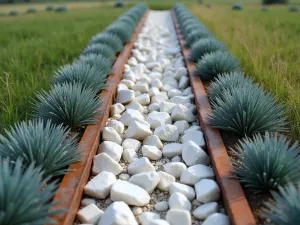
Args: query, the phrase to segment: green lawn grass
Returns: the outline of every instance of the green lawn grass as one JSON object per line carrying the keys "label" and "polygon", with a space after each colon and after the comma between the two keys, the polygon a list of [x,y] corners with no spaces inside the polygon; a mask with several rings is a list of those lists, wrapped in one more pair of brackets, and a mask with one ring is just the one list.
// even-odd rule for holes
{"label": "green lawn grass", "polygon": [[0,41],[0,133],[3,133],[4,128],[13,123],[22,120],[29,119],[32,111],[32,99],[37,91],[49,88],[49,83],[54,71],[60,66],[73,61],[80,53],[86,45],[92,36],[101,31],[121,14],[129,8],[129,5],[121,9],[117,9],[110,5],[105,5],[101,7],[85,8],[75,8],[65,13],[45,12],[41,12],[34,14],[22,14],[16,17],[0,17],[0,31],[1,29]]}
{"label": "green lawn grass", "polygon": [[275,94],[281,102],[285,104],[292,131],[291,136],[300,139],[300,44],[299,40],[300,36],[300,12],[292,13],[288,11],[288,6],[282,6],[270,7],[268,12],[262,12],[259,6],[253,7],[245,7],[243,11],[232,11],[229,5],[214,5],[209,9],[203,6],[198,6],[192,5],[191,9],[215,34],[221,40],[227,45],[229,49],[242,63],[245,72],[252,76],[258,82],[268,90]]}

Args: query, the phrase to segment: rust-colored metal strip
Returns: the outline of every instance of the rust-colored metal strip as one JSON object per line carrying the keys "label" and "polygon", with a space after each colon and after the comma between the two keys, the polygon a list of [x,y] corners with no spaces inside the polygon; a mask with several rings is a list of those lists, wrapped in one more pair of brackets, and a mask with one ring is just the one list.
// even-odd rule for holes
{"label": "rust-colored metal strip", "polygon": [[131,41],[125,45],[121,53],[120,53],[113,66],[113,73],[108,78],[106,84],[106,89],[101,92],[100,98],[103,102],[102,106],[98,109],[103,113],[97,117],[97,123],[92,125],[88,125],[79,144],[79,148],[82,153],[80,161],[75,163],[70,166],[71,171],[65,175],[53,200],[53,202],[60,202],[53,209],[65,209],[66,212],[52,218],[56,220],[58,225],[69,225],[73,224],[79,207],[83,192],[83,189],[89,178],[93,158],[97,151],[100,139],[100,135],[106,123],[109,116],[110,107],[114,99],[118,84],[124,70],[124,66],[127,62],[134,44],[149,12],[147,11],[138,25]]}
{"label": "rust-colored metal strip", "polygon": [[174,11],[172,11],[172,16],[178,38],[184,57],[194,95],[195,95],[195,102],[197,106],[197,111],[200,121],[201,127],[205,137],[208,151],[210,155],[212,164],[215,170],[217,181],[222,191],[223,202],[230,217],[233,225],[252,225],[256,224],[254,217],[239,181],[229,177],[234,175],[232,172],[232,164],[227,152],[220,134],[219,130],[211,127],[208,121],[208,116],[212,111],[207,95],[200,77],[193,75],[195,68],[195,63],[189,60],[190,51],[189,47],[185,47],[185,42],[180,32],[180,29]]}

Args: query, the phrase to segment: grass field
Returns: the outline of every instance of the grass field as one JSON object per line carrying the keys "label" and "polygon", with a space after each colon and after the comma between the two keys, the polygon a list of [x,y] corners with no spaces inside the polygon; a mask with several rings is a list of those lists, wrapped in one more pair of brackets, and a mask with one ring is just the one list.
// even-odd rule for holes
{"label": "grass field", "polygon": [[32,15],[24,14],[14,17],[0,17],[0,31],[1,29],[0,41],[0,133],[3,133],[3,128],[14,122],[30,118],[32,107],[31,102],[36,92],[44,88],[47,89],[49,84],[50,78],[55,70],[60,66],[70,62],[79,55],[92,36],[101,31],[122,13],[127,10],[129,6],[122,9],[113,8],[110,4],[97,7],[92,6],[88,7],[74,8],[66,13],[44,12],[40,12]]}
{"label": "grass field", "polygon": [[271,7],[268,12],[262,12],[259,5],[252,5],[246,8],[242,11],[232,11],[230,5],[214,5],[209,9],[203,6],[193,5],[191,9],[215,34],[221,40],[227,45],[230,50],[241,62],[244,68],[244,71],[250,75],[267,89],[275,94],[281,102],[285,104],[292,131],[292,135],[300,140],[300,44],[299,40],[300,34],[300,13],[292,13],[287,11],[287,6],[281,6]]}

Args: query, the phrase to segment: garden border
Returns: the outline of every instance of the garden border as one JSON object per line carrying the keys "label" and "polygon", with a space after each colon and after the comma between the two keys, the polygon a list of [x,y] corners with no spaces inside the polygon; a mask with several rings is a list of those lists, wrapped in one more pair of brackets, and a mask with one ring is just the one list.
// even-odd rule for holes
{"label": "garden border", "polygon": [[190,50],[189,48],[185,46],[185,41],[182,36],[180,30],[175,13],[172,9],[172,18],[185,62],[188,73],[195,98],[195,102],[197,106],[197,113],[199,117],[202,130],[204,134],[208,151],[211,158],[212,164],[215,170],[217,181],[222,191],[223,202],[231,219],[232,224],[237,225],[255,225],[256,223],[252,212],[243,190],[238,180],[229,178],[235,174],[232,171],[232,164],[220,134],[219,130],[211,127],[208,121],[208,116],[212,111],[204,86],[199,76],[194,76],[193,72],[195,69],[195,63],[189,60]]}
{"label": "garden border", "polygon": [[109,116],[110,108],[115,97],[118,84],[125,68],[124,67],[131,53],[133,45],[137,38],[149,13],[149,9],[147,9],[139,23],[131,40],[131,41],[124,46],[121,52],[118,56],[113,66],[113,74],[109,75],[106,83],[106,87],[99,96],[103,102],[99,109],[103,113],[97,117],[97,123],[87,126],[81,139],[79,144],[79,148],[82,153],[80,161],[73,164],[68,167],[71,171],[66,174],[60,184],[56,194],[53,199],[53,202],[57,202],[59,203],[52,208],[56,210],[66,209],[67,211],[52,217],[52,219],[56,220],[58,225],[72,225],[75,219],[82,197],[84,187],[86,184],[90,175],[93,157],[96,154],[101,137],[101,132],[105,126]]}

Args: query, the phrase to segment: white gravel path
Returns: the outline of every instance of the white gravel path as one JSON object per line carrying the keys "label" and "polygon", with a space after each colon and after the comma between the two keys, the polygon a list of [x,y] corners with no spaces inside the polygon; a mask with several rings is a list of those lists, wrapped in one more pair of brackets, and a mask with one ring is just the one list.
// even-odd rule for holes
{"label": "white gravel path", "polygon": [[115,103],[111,108],[111,116],[102,135],[103,141],[99,147],[99,154],[95,156],[92,170],[93,174],[85,188],[81,207],[78,213],[76,224],[131,225],[137,224],[148,225],[196,225],[200,224],[209,225],[230,225],[229,220],[225,213],[220,200],[220,190],[215,180],[214,172],[210,165],[209,157],[205,151],[205,142],[199,125],[193,96],[180,48],[169,11],[151,11],[137,40],[132,51],[132,56],[128,61],[123,77],[118,87],[118,95]]}

